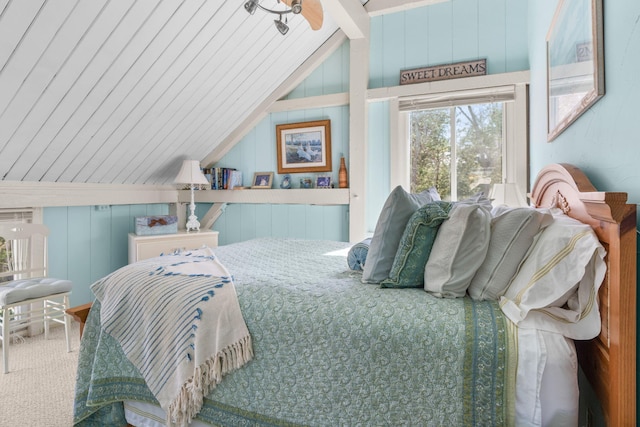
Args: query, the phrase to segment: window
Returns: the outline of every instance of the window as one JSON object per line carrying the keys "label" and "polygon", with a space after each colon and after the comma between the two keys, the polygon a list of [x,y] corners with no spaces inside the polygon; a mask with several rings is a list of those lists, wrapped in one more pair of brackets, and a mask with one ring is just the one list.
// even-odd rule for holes
{"label": "window", "polygon": [[504,145],[503,118],[503,103],[483,103],[444,108],[414,110],[409,113],[410,173],[410,191],[416,193],[435,186],[444,200],[458,200],[467,198],[481,191],[488,195],[493,184],[504,181],[502,162]]}
{"label": "window", "polygon": [[[0,283],[20,278],[9,274],[3,274],[19,269],[22,264],[31,258],[22,251],[20,247],[13,247],[0,236]],[[23,222],[30,223],[34,221],[34,217],[41,217],[39,210],[27,209],[16,210],[10,209],[0,209],[0,222]]]}
{"label": "window", "polygon": [[506,84],[495,84],[501,79],[511,79],[507,74],[468,79],[464,84],[465,88],[457,90],[461,83],[450,81],[442,86],[431,85],[435,93],[423,94],[414,94],[390,100],[392,142],[391,147],[391,188],[400,185],[414,193],[435,185],[444,200],[460,200],[481,191],[488,195],[495,183],[515,183],[523,196],[528,191],[528,102],[527,85],[525,81]]}

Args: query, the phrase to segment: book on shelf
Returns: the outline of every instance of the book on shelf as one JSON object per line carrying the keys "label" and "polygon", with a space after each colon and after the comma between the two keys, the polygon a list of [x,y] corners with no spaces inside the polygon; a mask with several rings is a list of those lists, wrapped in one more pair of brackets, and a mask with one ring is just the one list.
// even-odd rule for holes
{"label": "book on shelf", "polygon": [[243,184],[242,179],[242,172],[237,170],[232,170],[229,175],[228,184],[228,189],[233,189],[237,187],[242,187]]}
{"label": "book on shelf", "polygon": [[234,188],[234,186],[242,186],[242,173],[234,168],[221,168],[217,167],[211,169],[211,189],[216,190],[225,190]]}

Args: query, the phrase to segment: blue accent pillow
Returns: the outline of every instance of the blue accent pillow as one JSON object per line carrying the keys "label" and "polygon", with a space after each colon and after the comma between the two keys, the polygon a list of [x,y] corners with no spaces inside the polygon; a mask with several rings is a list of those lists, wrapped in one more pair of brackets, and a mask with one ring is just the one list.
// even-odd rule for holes
{"label": "blue accent pillow", "polygon": [[358,271],[363,271],[369,249],[371,238],[368,238],[356,244],[351,247],[348,253],[347,259],[348,265],[351,270]]}
{"label": "blue accent pillow", "polygon": [[448,214],[452,206],[451,202],[435,201],[420,208],[411,216],[402,235],[399,246],[390,271],[389,277],[381,282],[381,288],[401,288],[424,287],[424,270],[439,228],[443,221],[448,218]]}
{"label": "blue accent pillow", "polygon": [[373,283],[377,284],[388,277],[399,245],[402,234],[411,216],[417,209],[426,204],[441,199],[434,188],[415,194],[406,192],[401,186],[397,186],[390,194],[385,202],[378,219],[367,256],[369,260],[364,267],[362,281],[366,283]]}

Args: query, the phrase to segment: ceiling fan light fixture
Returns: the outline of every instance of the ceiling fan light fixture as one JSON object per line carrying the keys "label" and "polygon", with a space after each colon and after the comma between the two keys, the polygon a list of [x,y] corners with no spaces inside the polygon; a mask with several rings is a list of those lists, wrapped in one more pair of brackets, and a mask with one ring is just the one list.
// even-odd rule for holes
{"label": "ceiling fan light fixture", "polygon": [[282,16],[280,16],[280,20],[274,20],[275,25],[278,30],[282,35],[286,35],[286,34],[289,30],[289,28],[287,24],[282,21]]}
{"label": "ceiling fan light fixture", "polygon": [[296,14],[300,14],[302,11],[302,0],[292,0],[291,3],[291,9],[292,13]]}
{"label": "ceiling fan light fixture", "polygon": [[256,0],[248,0],[244,5],[245,10],[249,13],[253,15],[255,11],[257,8],[258,4]]}
{"label": "ceiling fan light fixture", "polygon": [[304,10],[303,7],[303,0],[271,0],[271,6],[264,6],[263,3],[268,3],[261,0],[246,0],[244,7],[250,14],[254,14],[256,9],[260,9],[265,12],[280,16],[278,20],[274,20],[276,27],[281,34],[286,34],[289,29],[287,19],[283,20],[283,16],[287,17],[289,13],[295,15],[301,14],[304,19],[308,21],[313,30],[318,30],[322,24],[322,7],[319,0],[306,0]]}

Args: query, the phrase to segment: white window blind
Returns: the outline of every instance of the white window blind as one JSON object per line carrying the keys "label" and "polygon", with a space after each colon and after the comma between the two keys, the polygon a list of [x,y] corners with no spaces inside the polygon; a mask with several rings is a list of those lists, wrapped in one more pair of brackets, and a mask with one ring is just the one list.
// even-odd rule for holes
{"label": "white window blind", "polygon": [[[21,246],[19,242],[15,242],[14,246],[9,246],[7,242],[0,235],[0,276],[3,276],[3,280],[9,280],[21,278],[6,274],[12,271],[29,269],[28,264],[32,262],[32,258],[28,252],[28,249]],[[41,209],[23,208],[21,209],[0,209],[0,222],[18,222],[33,223],[35,219],[39,219],[34,222],[40,222],[41,213]]]}
{"label": "white window blind", "polygon": [[505,102],[514,101],[515,97],[515,85],[505,86],[482,88],[452,92],[446,92],[399,98],[399,110],[404,112],[408,111],[440,108],[464,105]]}
{"label": "white window blind", "polygon": [[23,222],[32,223],[33,221],[34,213],[33,209],[0,209],[0,221],[5,222]]}

